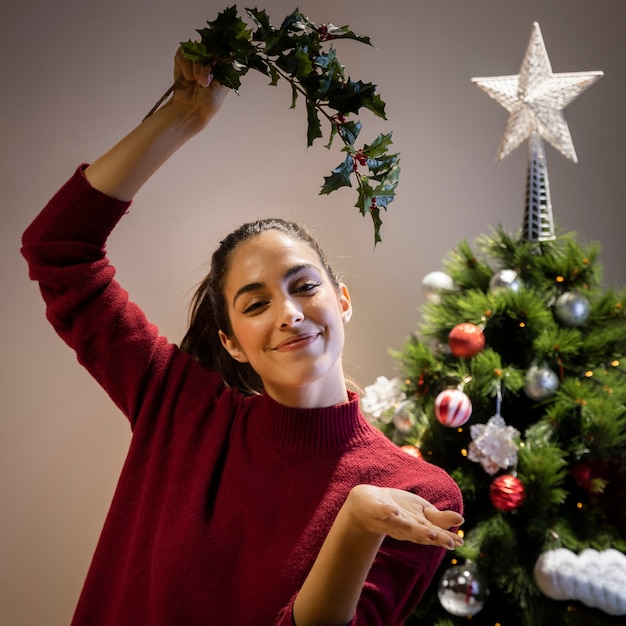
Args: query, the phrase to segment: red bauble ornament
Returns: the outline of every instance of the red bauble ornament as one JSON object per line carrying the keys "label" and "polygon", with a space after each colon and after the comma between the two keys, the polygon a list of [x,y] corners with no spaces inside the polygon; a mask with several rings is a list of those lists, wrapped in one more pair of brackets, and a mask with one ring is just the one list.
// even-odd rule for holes
{"label": "red bauble ornament", "polygon": [[492,482],[489,493],[492,504],[499,510],[505,512],[517,509],[523,502],[525,498],[525,490],[523,484],[517,477],[510,475],[501,475]]}
{"label": "red bauble ornament", "polygon": [[573,465],[570,471],[573,478],[576,484],[587,492],[591,492],[592,478],[592,467],[590,463],[581,463],[583,462]]}
{"label": "red bauble ornament", "polygon": [[601,494],[610,482],[618,482],[610,478],[610,465],[602,462],[581,462],[572,466],[570,472],[576,484],[583,489],[589,494]]}
{"label": "red bauble ornament", "polygon": [[448,337],[448,343],[451,350],[454,355],[460,358],[470,358],[482,351],[485,345],[485,337],[481,328],[471,323],[460,323],[451,330]]}
{"label": "red bauble ornament", "polygon": [[458,427],[466,423],[470,417],[472,412],[472,405],[470,399],[465,393],[458,389],[446,389],[437,395],[434,405],[434,413],[439,422],[446,426],[453,428]]}

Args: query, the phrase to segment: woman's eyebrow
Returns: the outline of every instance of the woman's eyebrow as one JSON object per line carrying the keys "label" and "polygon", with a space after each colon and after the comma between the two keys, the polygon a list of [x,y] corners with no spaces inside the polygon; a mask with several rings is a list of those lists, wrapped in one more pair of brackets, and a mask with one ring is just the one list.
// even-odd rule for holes
{"label": "woman's eyebrow", "polygon": [[303,270],[308,269],[313,269],[319,271],[319,268],[312,264],[307,263],[303,263],[294,266],[288,269],[284,276],[285,279],[289,278]]}
{"label": "woman's eyebrow", "polygon": [[[238,298],[244,294],[264,288],[265,284],[264,282],[254,282],[245,285],[238,289],[233,298],[233,306],[234,306]],[[313,269],[317,271],[321,270],[313,264],[303,263],[291,267],[284,273],[284,279],[287,279],[300,272],[306,269]]]}
{"label": "woman's eyebrow", "polygon": [[260,282],[253,282],[255,283],[250,283],[243,286],[238,290],[233,298],[233,306],[234,306],[238,298],[246,293],[260,289],[264,288],[264,283]]}

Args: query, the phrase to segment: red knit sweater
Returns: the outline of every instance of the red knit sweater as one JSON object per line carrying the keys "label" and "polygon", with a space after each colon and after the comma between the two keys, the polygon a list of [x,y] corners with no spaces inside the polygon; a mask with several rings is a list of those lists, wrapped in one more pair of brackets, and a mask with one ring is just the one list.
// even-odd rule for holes
{"label": "red knit sweater", "polygon": [[[292,603],[336,515],[352,486],[361,483],[391,486],[416,492],[441,509],[462,510],[461,496],[456,485],[441,469],[405,454],[369,424],[359,413],[357,397],[352,394],[348,403],[325,409],[289,409],[264,395],[247,398],[224,386],[219,376],[207,370],[162,337],[114,279],[114,270],[105,255],[105,239],[129,206],[91,188],[79,169],[23,234],[23,253],[30,265],[30,278],[39,281],[50,322],[130,421],[133,433],[130,448],[74,617],[74,625],[97,626],[292,625]],[[373,626],[401,624],[419,600],[443,556],[443,549],[386,539],[368,576],[353,624]]]}

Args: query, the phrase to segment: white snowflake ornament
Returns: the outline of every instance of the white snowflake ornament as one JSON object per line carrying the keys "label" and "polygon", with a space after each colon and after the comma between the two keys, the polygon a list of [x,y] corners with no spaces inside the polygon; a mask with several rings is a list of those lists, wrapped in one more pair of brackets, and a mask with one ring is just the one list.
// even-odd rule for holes
{"label": "white snowflake ornament", "polygon": [[472,441],[469,446],[468,457],[471,461],[478,462],[488,474],[493,475],[502,469],[506,469],[517,464],[517,445],[514,440],[520,435],[518,430],[506,424],[503,418],[498,414],[489,419],[487,424],[475,424],[470,427]]}

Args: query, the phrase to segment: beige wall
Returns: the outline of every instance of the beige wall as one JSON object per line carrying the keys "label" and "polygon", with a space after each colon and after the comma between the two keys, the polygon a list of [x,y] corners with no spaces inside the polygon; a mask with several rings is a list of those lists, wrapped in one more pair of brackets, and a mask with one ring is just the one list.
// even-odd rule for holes
{"label": "beige wall", "polygon": [[[246,79],[240,97],[232,96],[211,130],[186,147],[146,187],[108,246],[121,280],[166,335],[177,341],[181,336],[190,289],[202,274],[204,261],[219,237],[242,221],[263,214],[281,214],[309,224],[352,289],[356,312],[348,336],[347,371],[364,386],[380,374],[396,374],[388,349],[400,347],[417,323],[421,280],[461,238],[472,239],[500,223],[513,230],[522,223],[526,160],[525,146],[497,166],[494,159],[506,118],[505,111],[469,82],[472,76],[517,74],[534,20],[540,23],[554,72],[603,70],[606,76],[565,110],[580,162],[574,166],[549,147],[548,162],[555,214],[561,226],[603,243],[607,284],[623,285],[626,218],[622,197],[624,171],[626,39],[623,32],[626,6],[622,0],[563,0],[512,2],[501,0],[341,0],[301,0],[299,7],[317,23],[350,24],[357,33],[372,35],[377,50],[345,41],[336,46],[352,77],[376,82],[387,104],[388,124],[363,114],[365,141],[381,131],[394,130],[395,146],[402,154],[403,173],[397,199],[384,219],[383,243],[373,251],[371,224],[358,215],[352,190],[319,197],[321,179],[341,160],[337,151],[326,152],[321,143],[306,151],[303,110],[289,111],[290,92],[285,85],[270,90],[260,76]],[[173,49],[226,5],[214,0],[113,0],[97,3],[74,0],[19,2],[2,19],[1,169],[2,345],[0,460],[0,624],[11,626],[55,626],[68,623],[130,438],[125,422],[47,326],[35,285],[29,282],[18,249],[21,230],[81,160],[91,160],[139,120],[168,85]],[[259,4],[278,22],[299,3],[269,0]]]}

